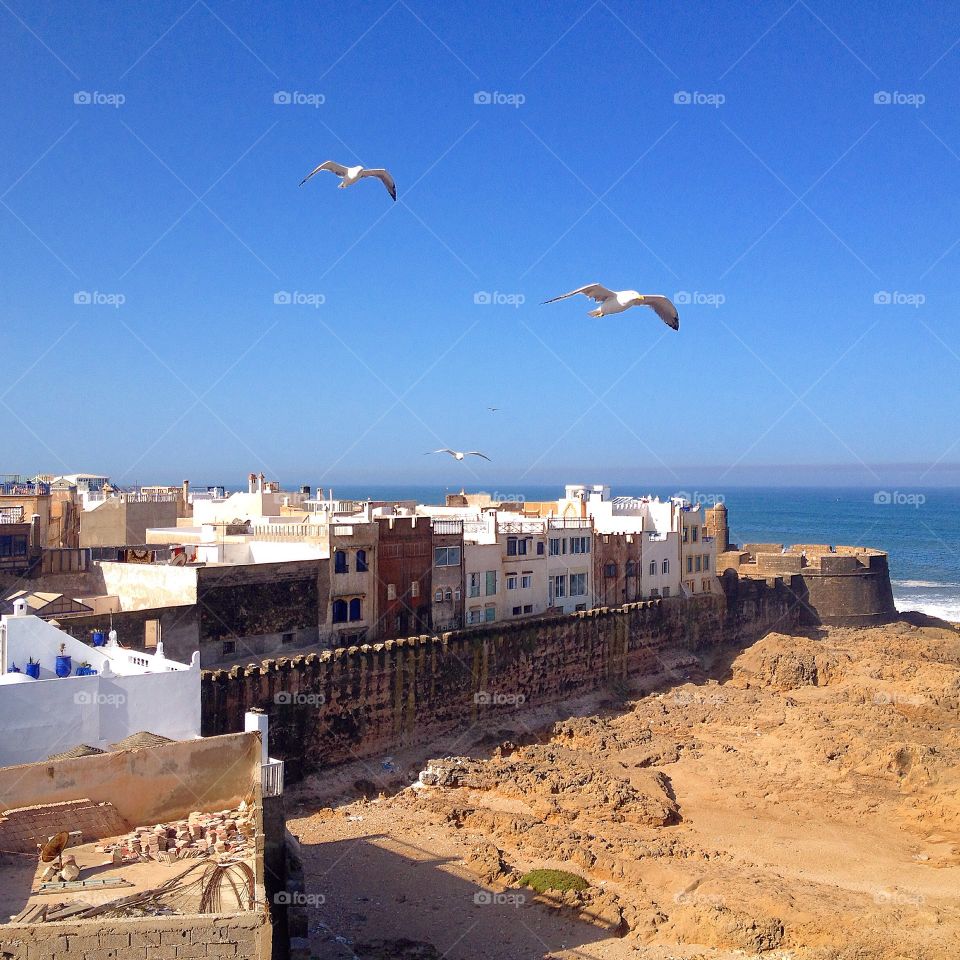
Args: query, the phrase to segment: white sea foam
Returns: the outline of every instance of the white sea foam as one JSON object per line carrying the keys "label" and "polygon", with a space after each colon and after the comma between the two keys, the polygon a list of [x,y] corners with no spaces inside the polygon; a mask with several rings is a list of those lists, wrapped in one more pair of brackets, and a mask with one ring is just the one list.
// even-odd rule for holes
{"label": "white sea foam", "polygon": [[921,580],[892,580],[893,585],[906,588],[933,588],[956,587],[960,586],[960,584],[953,583],[937,582]]}
{"label": "white sea foam", "polygon": [[960,622],[960,597],[934,598],[899,597],[895,596],[895,603],[897,610],[901,612],[914,611],[954,623]]}

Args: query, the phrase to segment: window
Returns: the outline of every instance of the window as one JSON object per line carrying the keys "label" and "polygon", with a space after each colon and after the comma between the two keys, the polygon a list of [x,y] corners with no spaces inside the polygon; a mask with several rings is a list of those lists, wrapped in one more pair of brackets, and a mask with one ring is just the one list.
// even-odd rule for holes
{"label": "window", "polygon": [[698,542],[699,536],[699,527],[695,526],[691,528],[692,540],[694,543]]}
{"label": "window", "polygon": [[556,575],[551,578],[552,590],[552,594],[554,598],[559,599],[566,596],[566,575]]}
{"label": "window", "polygon": [[532,586],[532,572],[523,572],[521,575],[521,580],[520,584],[522,589],[530,589]]}
{"label": "window", "polygon": [[569,574],[569,596],[581,596],[586,594],[587,590],[587,577],[586,573]]}
{"label": "window", "polygon": [[24,521],[25,508],[22,506],[15,506],[0,509],[0,523],[20,523]]}
{"label": "window", "polygon": [[549,556],[556,556],[560,555],[561,549],[561,542],[560,538],[550,538],[549,543]]}
{"label": "window", "polygon": [[698,555],[694,558],[695,562],[695,571],[700,573],[702,565],[702,560],[701,555]]}
{"label": "window", "polygon": [[584,554],[590,552],[590,537],[586,536],[576,537],[570,538],[570,552],[573,554]]}
{"label": "window", "polygon": [[514,606],[512,609],[512,615],[517,616],[521,614],[522,608],[521,606]]}
{"label": "window", "polygon": [[443,591],[439,589],[435,592],[434,598],[435,602],[439,603],[443,601]]}
{"label": "window", "polygon": [[617,573],[617,567],[615,563],[605,564],[604,571],[604,576],[608,578],[616,577]]}
{"label": "window", "polygon": [[702,582],[702,592],[711,592],[711,585],[709,579],[704,579]]}
{"label": "window", "polygon": [[[632,560],[627,560],[625,574],[628,577],[632,577],[636,575],[636,563]],[[655,567],[654,570],[655,573]]]}
{"label": "window", "polygon": [[485,595],[489,596],[497,594],[497,571],[486,571],[485,576]]}
{"label": "window", "polygon": [[436,547],[434,550],[434,565],[439,567],[442,566],[459,566],[461,558],[461,547]]}
{"label": "window", "polygon": [[664,559],[662,562],[662,575],[668,575],[670,571],[670,563],[669,559]]}
{"label": "window", "polygon": [[418,580],[411,581],[410,593],[411,597],[415,598],[420,596],[420,584]]}
{"label": "window", "polygon": [[360,573],[369,571],[368,570],[366,555],[366,551],[362,549],[356,551],[356,572]]}
{"label": "window", "polygon": [[690,581],[685,581],[685,585],[691,594],[695,593],[695,581],[689,580]]}
{"label": "window", "polygon": [[[448,602],[452,602],[453,594],[451,588],[447,588],[444,595],[444,599]],[[457,591],[457,598],[459,601],[459,591]]]}
{"label": "window", "polygon": [[586,603],[578,603],[575,607],[575,611],[586,611],[587,607]]}
{"label": "window", "polygon": [[658,598],[660,594],[659,588],[652,588],[650,594],[650,598],[653,599]]}
{"label": "window", "polygon": [[544,542],[538,542],[536,551],[537,555],[544,555]]}
{"label": "window", "polygon": [[461,599],[461,591],[458,587],[454,592],[454,598],[458,603]]}
{"label": "window", "polygon": [[354,598],[350,600],[349,607],[349,620],[353,622],[362,620],[362,603],[360,598]]}
{"label": "window", "polygon": [[156,649],[157,643],[160,631],[160,621],[156,619],[145,620],[144,628],[144,649]]}
{"label": "window", "polygon": [[688,542],[689,531],[688,527],[684,526],[683,528],[682,539],[684,543]]}
{"label": "window", "polygon": [[649,566],[649,572],[650,576],[655,576],[657,573],[657,563],[655,560],[651,560]]}
{"label": "window", "polygon": [[517,589],[517,585],[518,579],[516,573],[511,573],[506,576],[506,590],[513,590]]}
{"label": "window", "polygon": [[704,571],[708,571],[710,568],[710,555],[703,555],[703,563],[702,567]]}
{"label": "window", "polygon": [[693,556],[688,555],[686,559],[686,572],[691,573],[693,569]]}
{"label": "window", "polygon": [[340,623],[347,622],[348,618],[348,606],[345,600],[341,599],[333,600],[332,607],[332,623]]}
{"label": "window", "polygon": [[477,624],[481,622],[481,612],[479,608],[471,608],[468,613],[468,624]]}
{"label": "window", "polygon": [[522,556],[527,554],[527,539],[519,537],[508,537],[507,544],[507,556]]}
{"label": "window", "polygon": [[281,645],[288,645],[294,642],[294,632],[286,632],[281,635]]}
{"label": "window", "polygon": [[671,588],[668,586],[664,586],[662,592],[662,596],[665,598],[669,598],[671,593]]}
{"label": "window", "polygon": [[523,606],[523,614],[530,614],[533,612],[533,608],[532,604],[527,604]]}
{"label": "window", "polygon": [[24,536],[5,535],[0,537],[0,557],[6,558],[13,557],[22,557],[27,555],[27,538]]}
{"label": "window", "polygon": [[479,572],[469,573],[468,586],[468,597],[480,597],[480,590],[481,576]]}
{"label": "window", "polygon": [[485,607],[484,612],[484,620],[487,622],[493,622],[496,618],[496,607],[491,605]]}
{"label": "window", "polygon": [[391,583],[387,585],[387,600],[396,600],[396,585]]}
{"label": "window", "polygon": [[232,640],[223,641],[222,648],[222,655],[227,656],[236,654],[236,642]]}
{"label": "window", "polygon": [[348,572],[347,557],[346,553],[341,550],[336,550],[334,554],[335,568],[335,573],[341,574]]}

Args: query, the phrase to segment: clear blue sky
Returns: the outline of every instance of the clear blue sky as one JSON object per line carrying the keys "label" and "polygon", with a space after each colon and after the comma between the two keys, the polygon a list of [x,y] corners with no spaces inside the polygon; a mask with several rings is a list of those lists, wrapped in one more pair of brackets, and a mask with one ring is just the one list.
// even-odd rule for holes
{"label": "clear blue sky", "polygon": [[[713,478],[816,482],[855,477],[869,484],[905,472],[927,484],[958,481],[960,457],[960,188],[960,11],[954,2],[649,2],[474,3],[427,0],[271,5],[215,0],[87,5],[1,0],[0,198],[3,469],[105,472],[124,483],[181,479],[232,482],[254,468],[288,481],[490,482]],[[644,309],[593,321],[583,297],[541,307],[547,298],[592,281],[648,292],[689,295],[675,334]],[[325,158],[391,168],[400,192],[395,206],[375,180],[339,192],[329,173],[298,189],[300,177]],[[485,450],[495,462],[463,464],[422,452],[444,445]],[[273,303],[279,290],[323,299],[322,305]],[[524,301],[475,304],[479,291]],[[474,103],[479,91],[502,94],[510,102]],[[278,92],[298,93],[306,103],[274,103]],[[84,291],[108,302],[74,304]]]}

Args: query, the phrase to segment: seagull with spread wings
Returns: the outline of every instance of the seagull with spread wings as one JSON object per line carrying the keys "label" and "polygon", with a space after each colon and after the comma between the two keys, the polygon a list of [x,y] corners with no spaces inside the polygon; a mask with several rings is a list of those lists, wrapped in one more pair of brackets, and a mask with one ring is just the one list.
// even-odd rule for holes
{"label": "seagull with spread wings", "polygon": [[648,306],[670,327],[675,330],[679,330],[679,318],[677,309],[668,297],[661,295],[643,295],[633,290],[613,291],[598,283],[592,283],[544,302],[551,303],[582,293],[600,304],[598,308],[587,313],[592,317],[601,317],[621,312],[633,306]]}
{"label": "seagull with spread wings", "polygon": [[448,454],[458,461],[463,461],[465,457],[470,455],[477,456],[489,461],[492,459],[480,451],[458,451],[447,448],[443,448],[437,450],[428,452],[426,455],[445,453]]}
{"label": "seagull with spread wings", "polygon": [[300,182],[300,187],[319,172],[324,170],[329,171],[342,178],[338,188],[343,189],[354,184],[363,178],[374,177],[380,179],[395,202],[397,198],[396,186],[392,175],[384,168],[365,168],[359,165],[348,167],[331,160],[327,160],[319,165]]}

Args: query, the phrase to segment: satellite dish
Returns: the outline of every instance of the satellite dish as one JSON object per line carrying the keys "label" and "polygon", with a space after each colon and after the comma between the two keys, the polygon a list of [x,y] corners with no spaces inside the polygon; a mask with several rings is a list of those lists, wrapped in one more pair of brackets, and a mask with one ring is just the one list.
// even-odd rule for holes
{"label": "satellite dish", "polygon": [[70,834],[64,830],[52,837],[41,847],[40,854],[41,861],[45,863],[50,863],[60,858],[65,848],[69,845]]}

